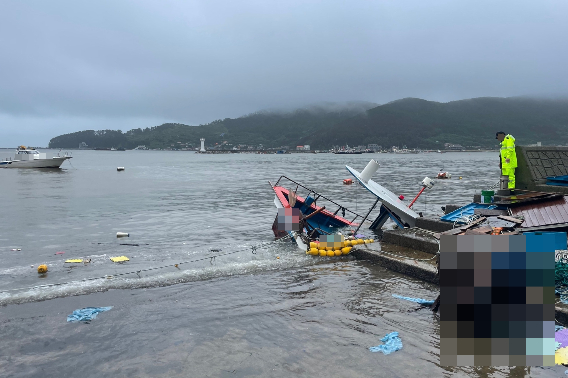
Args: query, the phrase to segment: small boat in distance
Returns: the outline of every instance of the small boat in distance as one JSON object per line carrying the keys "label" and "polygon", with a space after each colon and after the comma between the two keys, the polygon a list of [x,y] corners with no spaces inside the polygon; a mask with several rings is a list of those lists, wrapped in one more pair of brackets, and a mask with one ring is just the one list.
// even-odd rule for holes
{"label": "small boat in distance", "polygon": [[334,154],[362,154],[362,151],[352,150],[337,150],[339,151],[335,151]]}
{"label": "small boat in distance", "polygon": [[65,152],[65,156],[53,156],[52,154],[42,153],[33,148],[27,148],[24,146],[19,146],[16,152],[14,159],[6,160],[0,162],[0,168],[59,168],[65,160],[73,158]]}

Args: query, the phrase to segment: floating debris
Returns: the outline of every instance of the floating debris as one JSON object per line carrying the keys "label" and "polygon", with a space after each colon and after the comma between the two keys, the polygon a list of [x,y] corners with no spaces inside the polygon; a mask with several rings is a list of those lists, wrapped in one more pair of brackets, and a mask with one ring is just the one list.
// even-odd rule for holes
{"label": "floating debris", "polygon": [[398,336],[398,332],[391,332],[380,340],[385,344],[377,346],[368,348],[372,352],[381,352],[385,355],[390,354],[403,348],[402,341]]}
{"label": "floating debris", "polygon": [[77,322],[81,321],[84,322],[88,322],[96,318],[99,313],[108,311],[114,307],[110,306],[108,307],[88,307],[81,309],[76,310],[71,314],[67,316],[67,322]]}
{"label": "floating debris", "polygon": [[125,256],[121,256],[117,257],[112,257],[109,259],[113,262],[122,262],[129,261],[129,258]]}

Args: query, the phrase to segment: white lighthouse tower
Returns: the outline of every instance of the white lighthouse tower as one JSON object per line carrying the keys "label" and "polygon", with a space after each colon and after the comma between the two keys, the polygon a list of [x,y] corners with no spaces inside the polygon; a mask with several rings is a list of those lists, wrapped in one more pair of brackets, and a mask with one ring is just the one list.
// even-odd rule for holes
{"label": "white lighthouse tower", "polygon": [[202,138],[200,139],[201,143],[201,147],[200,152],[204,152],[206,151],[205,148],[204,144],[205,140],[205,138]]}

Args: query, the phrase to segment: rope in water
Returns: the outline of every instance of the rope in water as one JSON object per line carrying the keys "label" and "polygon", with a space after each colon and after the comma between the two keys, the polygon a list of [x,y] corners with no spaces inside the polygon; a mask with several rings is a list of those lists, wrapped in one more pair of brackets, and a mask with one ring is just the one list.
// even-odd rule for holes
{"label": "rope in water", "polygon": [[439,252],[435,254],[430,258],[421,259],[408,257],[399,255],[392,253],[384,251],[377,251],[382,254],[386,254],[394,257],[399,258],[410,260],[419,261],[428,261],[432,260],[438,256]]}
{"label": "rope in water", "polygon": [[289,234],[275,241],[266,242],[253,246],[247,247],[233,251],[215,255],[173,264],[170,264],[162,266],[115,274],[96,277],[86,278],[81,280],[77,280],[50,284],[40,285],[30,287],[1,290],[0,293],[12,291],[32,290],[33,289],[53,287],[79,282],[85,282],[112,278],[116,276],[123,276],[133,274],[137,274],[139,277],[139,273],[144,272],[161,269],[175,267],[177,268],[179,265],[193,263],[207,260],[214,261],[217,257],[221,257],[230,255],[248,250],[251,250],[254,255],[257,249],[265,245],[278,243],[291,237]]}

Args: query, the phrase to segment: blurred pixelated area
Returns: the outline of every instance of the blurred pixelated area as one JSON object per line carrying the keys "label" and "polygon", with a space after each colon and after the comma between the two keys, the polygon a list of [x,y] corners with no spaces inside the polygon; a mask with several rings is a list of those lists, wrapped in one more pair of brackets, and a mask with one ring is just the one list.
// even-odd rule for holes
{"label": "blurred pixelated area", "polygon": [[440,364],[444,366],[552,366],[558,362],[558,351],[562,352],[555,343],[555,252],[566,248],[566,232],[531,233],[527,232],[522,235],[449,235],[441,237],[440,242]]}
{"label": "blurred pixelated area", "polygon": [[319,239],[319,248],[322,249],[333,250],[342,248],[345,241],[345,239],[343,235],[339,235],[335,234],[333,235],[321,235]]}
{"label": "blurred pixelated area", "polygon": [[296,208],[279,208],[277,215],[277,230],[286,232],[293,231],[300,231],[300,220],[301,214],[300,209]]}

